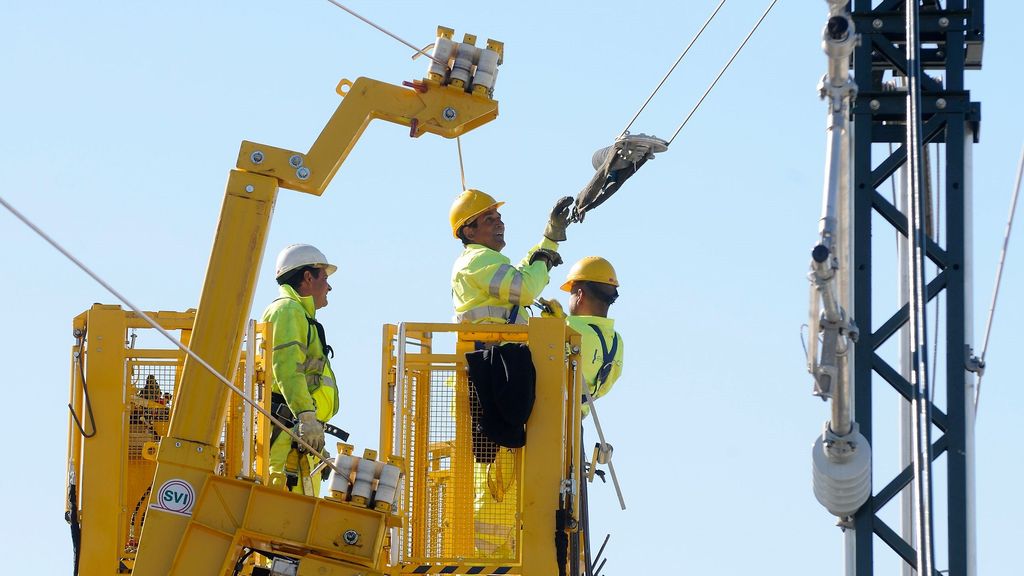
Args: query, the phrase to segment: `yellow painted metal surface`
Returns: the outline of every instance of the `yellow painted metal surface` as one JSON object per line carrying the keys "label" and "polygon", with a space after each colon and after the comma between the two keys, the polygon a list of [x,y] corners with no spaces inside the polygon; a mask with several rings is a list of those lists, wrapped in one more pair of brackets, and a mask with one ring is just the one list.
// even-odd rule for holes
{"label": "yellow painted metal surface", "polygon": [[[578,478],[580,412],[578,406],[579,382],[571,363],[578,357],[579,335],[558,319],[531,319],[529,326],[405,323],[403,342],[397,326],[384,327],[382,351],[389,360],[382,365],[382,455],[398,454],[406,458],[407,472],[400,512],[405,522],[393,535],[394,553],[386,569],[390,574],[476,572],[484,567],[504,573],[538,576],[558,573],[553,537],[564,479]],[[473,426],[465,353],[484,345],[509,341],[529,343],[537,375],[537,397],[527,425],[527,446],[506,452],[502,465],[481,463],[481,447],[474,447]],[[482,522],[511,535],[495,549],[483,549],[478,531]],[[434,341],[437,334],[445,332],[458,334],[455,353],[440,353]],[[498,469],[504,475],[499,496],[490,491]]]}
{"label": "yellow painted metal surface", "polygon": [[[410,90],[363,78],[351,84],[343,81],[339,88],[345,98],[307,154],[299,154],[269,146],[243,142],[236,170],[231,172],[193,332],[191,349],[223,375],[231,378],[252,297],[278,187],[321,194],[371,119],[378,118],[409,126],[414,137],[426,132],[453,138],[497,117],[497,102],[486,96],[472,95],[427,80]],[[177,407],[170,423],[170,430],[156,457],[158,461],[153,486],[157,492],[174,485],[190,497],[201,490],[217,463],[207,456],[217,444],[225,412],[228,391],[210,374],[189,359],[184,364]],[[170,510],[158,506],[148,518],[134,569],[139,574],[166,574],[187,524],[189,510]]]}
{"label": "yellow painted metal surface", "polygon": [[[166,434],[182,357],[180,350],[136,348],[134,344],[136,333],[142,329],[135,314],[116,306],[97,305],[75,318],[73,325],[77,334],[84,336],[73,349],[71,379],[71,403],[81,420],[88,437],[84,436],[72,420],[69,427],[69,479],[74,478],[82,534],[80,574],[117,574],[121,564],[130,567],[133,563],[140,528],[147,509],[155,463],[151,453],[160,437]],[[190,332],[194,312],[151,312],[152,317],[165,329],[178,331],[185,340]],[[85,398],[87,388],[91,415]]]}
{"label": "yellow painted metal surface", "polygon": [[81,329],[87,329],[88,346],[84,350],[84,376],[92,411],[91,418],[83,394],[79,393],[74,406],[86,432],[96,431],[93,437],[80,439],[80,449],[72,465],[76,470],[81,523],[89,529],[83,530],[80,561],[80,574],[115,574],[120,553],[125,540],[125,501],[121,473],[111,479],[111,471],[122,471],[125,454],[125,439],[121,431],[125,413],[123,379],[108,376],[122,373],[124,360],[124,342],[126,331],[124,317],[119,307],[95,305],[87,313]]}
{"label": "yellow painted metal surface", "polygon": [[[278,189],[276,180],[255,174],[231,171],[205,282],[193,330],[191,349],[215,369],[229,378],[233,377],[265,245],[267,231]],[[161,497],[160,491],[175,486],[193,499],[217,465],[215,454],[221,436],[228,389],[211,374],[190,358],[184,364],[175,408],[170,424],[169,436],[161,443],[153,486],[157,497]],[[167,574],[189,516],[159,508],[151,508],[142,534],[134,574]]]}
{"label": "yellow painted metal surface", "polygon": [[[90,524],[88,555],[83,555],[82,574],[116,573],[118,561],[141,575],[230,573],[246,547],[270,550],[298,561],[298,573],[341,576],[424,573],[494,573],[544,576],[559,573],[554,545],[555,515],[560,506],[571,505],[570,516],[579,517],[578,502],[562,488],[579,479],[579,378],[573,367],[580,338],[559,319],[531,319],[528,326],[421,324],[385,327],[381,377],[381,458],[404,462],[401,497],[395,515],[334,500],[319,500],[253,483],[265,476],[268,425],[258,418],[255,435],[239,441],[243,409],[219,381],[191,359],[181,362],[175,352],[153,351],[143,361],[124,350],[125,331],[141,325],[141,320],[114,307],[97,307],[76,319],[76,327],[90,325],[86,378],[101,374],[134,374],[130,391],[122,376],[90,393],[102,430],[89,440],[72,431],[69,446],[76,485],[99,483],[101,470],[128,470],[136,480],[81,493],[81,517]],[[321,195],[369,122],[375,118],[408,126],[412,137],[428,132],[452,139],[497,117],[497,103],[485,94],[469,94],[427,78],[409,89],[362,78],[339,85],[344,99],[307,154],[243,141],[237,166],[230,176],[198,311],[191,313],[160,312],[156,314],[216,370],[237,381],[236,365],[279,186]],[[464,353],[479,346],[512,342],[529,343],[537,372],[537,399],[527,426],[528,446],[502,451],[491,466],[474,445],[474,417]],[[136,557],[129,538],[131,500],[145,503],[146,520]],[[170,379],[169,422],[162,417],[160,400],[147,396],[148,369],[159,384]],[[496,525],[508,534],[497,550],[483,549],[479,525]],[[438,350],[433,336],[444,331],[459,336],[455,352]],[[84,386],[75,375],[70,401],[84,415]],[[160,439],[150,485],[138,480],[153,471],[151,435]],[[254,452],[255,466],[241,465],[238,454],[247,447]],[[125,421],[145,423],[143,431],[123,433]],[[230,477],[215,476],[219,464]],[[502,44],[488,44],[501,55]]]}
{"label": "yellow painted metal surface", "polygon": [[498,102],[484,95],[469,94],[453,86],[443,86],[433,79],[416,82],[418,89],[397,86],[367,78],[358,78],[353,84],[343,80],[343,100],[307,153],[298,152],[246,141],[242,143],[236,166],[240,169],[269,176],[279,180],[281,187],[317,195],[321,195],[369,123],[375,118],[410,127],[410,135],[417,137],[428,132],[451,139],[462,135],[496,118],[498,113]]}
{"label": "yellow painted metal surface", "polygon": [[301,557],[300,566],[306,563],[339,566],[344,565],[364,571],[377,563],[382,549],[386,522],[386,514],[363,507],[305,496],[248,482],[219,477],[210,477],[199,496],[182,539],[182,543],[169,574],[188,576],[219,575],[236,563],[242,552],[242,545],[269,550],[284,550]]}
{"label": "yellow painted metal surface", "polygon": [[[86,375],[89,380],[116,383],[108,394],[121,405],[109,414],[94,409],[99,430],[116,428],[121,436],[99,434],[90,440],[72,433],[72,455],[87,447],[89,466],[74,470],[78,478],[95,477],[102,468],[103,482],[92,481],[94,491],[81,494],[85,535],[82,573],[115,573],[118,563],[146,574],[147,565],[135,561],[132,530],[146,514],[143,542],[181,542],[181,548],[169,547],[166,574],[220,574],[237,560],[244,545],[285,551],[299,560],[300,574],[322,566],[327,574],[440,572],[461,573],[486,566],[504,573],[538,575],[555,567],[552,537],[560,487],[578,453],[579,413],[571,399],[578,397],[578,380],[568,363],[576,357],[566,351],[579,344],[579,336],[558,319],[532,319],[529,327],[434,324],[406,324],[403,378],[397,383],[398,327],[388,326],[383,330],[381,459],[400,455],[405,471],[404,496],[395,515],[336,501],[321,501],[237,480],[242,444],[248,440],[255,462],[250,478],[259,479],[265,472],[264,445],[259,440],[270,433],[262,417],[256,417],[249,439],[241,438],[238,400],[227,402],[223,438],[214,446],[168,437],[164,408],[179,408],[179,389],[174,385],[182,371],[182,360],[165,350],[128,348],[125,344],[131,318],[121,308],[99,306],[75,319],[77,329],[88,328]],[[529,444],[515,452],[501,513],[513,536],[514,543],[498,555],[479,553],[474,526],[481,520],[479,466],[475,461],[464,352],[477,347],[476,342],[525,341],[530,344],[537,372],[537,399],[528,426]],[[455,354],[435,351],[435,334],[450,331],[459,335]],[[161,439],[159,461],[169,478],[153,484],[154,461],[144,451]],[[255,380],[259,381],[270,352],[262,344],[269,341],[264,332],[256,353]],[[78,413],[83,414],[80,378],[74,371],[72,399]],[[345,544],[341,525],[361,533],[358,544]],[[120,513],[94,516],[89,511],[119,509]],[[121,480],[111,481],[111,468],[123,470]],[[228,474],[229,479],[209,475],[212,469]],[[155,392],[147,389],[150,378],[160,386]],[[174,507],[186,501],[191,489],[192,506]],[[167,323],[182,327],[188,323],[179,318]],[[242,371],[237,369],[236,382],[241,388]]]}

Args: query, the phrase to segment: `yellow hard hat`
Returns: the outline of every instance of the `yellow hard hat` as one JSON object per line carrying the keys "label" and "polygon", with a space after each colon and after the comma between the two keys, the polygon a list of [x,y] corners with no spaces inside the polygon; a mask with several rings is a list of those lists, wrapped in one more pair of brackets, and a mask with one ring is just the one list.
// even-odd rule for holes
{"label": "yellow hard hat", "polygon": [[498,202],[491,196],[479,190],[473,189],[467,189],[458,196],[450,208],[449,218],[454,238],[458,238],[458,232],[465,225],[481,214],[491,209],[501,207],[505,202]]}
{"label": "yellow hard hat", "polygon": [[609,261],[601,257],[593,256],[588,256],[577,262],[570,270],[565,283],[561,286],[561,290],[569,292],[571,284],[575,281],[587,281],[611,285],[615,288],[619,286],[616,273],[613,267]]}

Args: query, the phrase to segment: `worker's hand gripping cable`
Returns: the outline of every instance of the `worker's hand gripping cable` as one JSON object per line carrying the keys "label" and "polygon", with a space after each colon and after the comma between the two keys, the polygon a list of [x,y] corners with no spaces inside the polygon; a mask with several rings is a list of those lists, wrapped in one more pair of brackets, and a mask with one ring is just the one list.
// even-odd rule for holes
{"label": "worker's hand gripping cable", "polygon": [[573,198],[569,196],[565,196],[558,200],[550,212],[549,219],[544,232],[544,236],[550,240],[556,242],[561,242],[567,239],[566,232],[571,220],[570,206],[573,204]]}
{"label": "worker's hand gripping cable", "polygon": [[73,263],[134,312],[145,322],[157,331],[189,357],[200,365],[227,387],[269,420],[274,425],[290,436],[298,445],[306,450],[309,454],[321,459],[321,463],[338,472],[334,462],[324,457],[322,453],[288,425],[263,408],[263,407],[216,370],[208,363],[155,321],[118,291],[100,277],[0,196],[0,204]]}

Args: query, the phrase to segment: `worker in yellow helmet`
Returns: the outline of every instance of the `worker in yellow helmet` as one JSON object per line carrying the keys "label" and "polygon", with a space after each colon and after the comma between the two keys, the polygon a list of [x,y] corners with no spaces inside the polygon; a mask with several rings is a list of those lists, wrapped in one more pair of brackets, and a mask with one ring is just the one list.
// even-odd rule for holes
{"label": "worker in yellow helmet", "polygon": [[[613,386],[621,374],[623,364],[624,344],[621,335],[614,330],[614,320],[608,317],[609,308],[618,298],[618,282],[616,272],[608,260],[594,255],[579,260],[571,269],[561,290],[570,293],[568,325],[582,335],[581,354],[583,377],[589,395],[594,399],[604,396]],[[547,314],[558,315],[562,310],[557,301],[542,301]],[[584,403],[582,409],[585,417],[589,412],[589,406]]]}
{"label": "worker in yellow helmet", "polygon": [[[276,417],[287,422],[296,422],[294,430],[318,452],[323,450],[325,443],[324,426],[339,410],[338,389],[328,356],[333,356],[333,350],[327,344],[323,327],[315,318],[316,310],[327,306],[331,287],[327,278],[338,269],[328,262],[322,251],[308,244],[296,244],[285,247],[278,255],[276,265],[276,279],[279,285],[279,296],[263,311],[262,322],[271,322],[273,351],[271,373],[272,409]],[[305,453],[289,435],[275,429],[272,435],[269,459],[270,485],[314,496],[319,494],[320,478],[309,478],[310,471],[318,464],[318,459]]]}
{"label": "worker in yellow helmet", "polygon": [[541,243],[531,248],[517,266],[512,265],[510,259],[500,253],[506,244],[504,239],[505,227],[498,210],[504,203],[479,190],[469,189],[460,194],[451,206],[449,217],[453,236],[463,242],[464,250],[454,264],[451,281],[456,322],[525,324],[527,320],[523,305],[530,305],[549,282],[549,270],[562,262],[558,252],[558,242],[565,240],[573,197],[562,197],[552,210]]}
{"label": "worker in yellow helmet", "polygon": [[[455,322],[515,324],[527,324],[527,315],[523,305],[530,305],[548,284],[550,269],[562,263],[557,243],[565,240],[573,197],[560,198],[551,212],[541,243],[530,249],[516,267],[501,252],[505,246],[505,226],[498,210],[504,203],[479,190],[469,189],[460,194],[450,208],[449,219],[453,236],[463,242],[464,250],[454,263],[451,280]],[[518,501],[519,459],[518,449],[494,446],[491,457],[474,463],[474,549],[479,556],[513,561],[516,556],[516,506]]]}

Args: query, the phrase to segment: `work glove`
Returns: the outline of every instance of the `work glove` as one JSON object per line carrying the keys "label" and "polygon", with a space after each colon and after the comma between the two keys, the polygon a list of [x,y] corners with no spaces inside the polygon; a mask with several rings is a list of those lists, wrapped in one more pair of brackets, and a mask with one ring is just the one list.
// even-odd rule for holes
{"label": "work glove", "polygon": [[595,446],[597,454],[597,462],[600,464],[607,464],[611,459],[613,451],[613,446],[609,443],[597,443]]}
{"label": "work glove", "polygon": [[549,272],[552,268],[564,263],[559,253],[553,250],[541,248],[535,251],[531,256],[529,263],[532,264],[538,260],[543,261]]}
{"label": "work glove", "polygon": [[544,236],[550,240],[557,242],[566,241],[566,230],[570,222],[570,217],[572,212],[571,207],[574,201],[571,196],[567,196],[558,200],[551,212],[549,216],[549,220],[545,229]]}
{"label": "work glove", "polygon": [[317,452],[321,451],[325,445],[324,425],[316,419],[315,412],[311,411],[306,411],[298,414],[299,423],[297,427],[297,432],[301,438],[311,446]]}
{"label": "work glove", "polygon": [[566,316],[562,306],[558,300],[552,299],[537,298],[536,303],[541,309],[541,317],[565,318]]}

